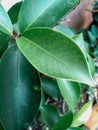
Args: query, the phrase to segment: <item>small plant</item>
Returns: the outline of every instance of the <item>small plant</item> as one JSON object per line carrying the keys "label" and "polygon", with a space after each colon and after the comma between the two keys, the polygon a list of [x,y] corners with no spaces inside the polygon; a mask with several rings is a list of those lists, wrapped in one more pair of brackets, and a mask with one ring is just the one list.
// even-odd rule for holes
{"label": "small plant", "polygon": [[[88,120],[91,114],[92,108],[92,102],[90,101],[83,106],[78,113],[76,109],[78,105],[80,99],[81,91],[86,87],[86,88],[97,85],[93,79],[93,76],[95,72],[95,68],[94,63],[86,48],[87,48],[82,34],[76,34],[71,30],[59,24],[60,19],[61,19],[71,11],[79,2],[79,0],[28,0],[23,1],[15,4],[7,13],[0,4],[0,58],[1,56],[0,65],[0,119],[1,123],[0,130],[22,130],[29,129],[27,130],[39,129],[35,123],[36,121],[40,121],[40,129],[51,130],[80,130],[83,128],[79,126],[81,126]],[[61,112],[55,105],[47,103],[47,95],[55,100],[59,99],[66,100],[67,106]]]}

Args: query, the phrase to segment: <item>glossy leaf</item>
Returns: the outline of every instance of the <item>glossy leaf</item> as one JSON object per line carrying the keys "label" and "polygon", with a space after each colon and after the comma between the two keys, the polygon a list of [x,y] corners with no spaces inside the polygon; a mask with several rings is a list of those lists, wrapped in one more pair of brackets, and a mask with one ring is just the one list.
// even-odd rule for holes
{"label": "glossy leaf", "polygon": [[83,35],[82,34],[78,34],[73,37],[71,38],[76,41],[77,45],[81,48],[85,55],[86,57],[87,55],[87,54],[85,42],[83,38]]}
{"label": "glossy leaf", "polygon": [[8,15],[1,4],[0,5],[0,30],[5,33],[9,35],[11,35],[13,30],[13,28],[12,24]]}
{"label": "glossy leaf", "polygon": [[64,99],[67,103],[69,107],[73,112],[77,106],[79,102],[80,94],[80,87],[78,83],[64,80],[65,79],[59,79],[57,80],[58,82],[59,88]]}
{"label": "glossy leaf", "polygon": [[53,126],[57,123],[60,118],[57,111],[56,107],[52,105],[43,105],[43,107],[42,105],[40,109],[41,113],[41,116],[43,121],[49,128],[53,128]]}
{"label": "glossy leaf", "polygon": [[8,35],[0,31],[0,57],[1,57],[3,53],[7,48],[9,43],[9,39],[10,39]]}
{"label": "glossy leaf", "polygon": [[90,42],[90,46],[93,47],[96,45],[97,41],[95,36],[89,31],[88,30],[88,34],[87,32]]}
{"label": "glossy leaf", "polygon": [[83,38],[83,35],[81,34],[77,34],[79,35],[75,35],[73,38],[76,42],[78,46],[79,44],[79,46],[82,50],[83,51],[85,56],[88,60],[88,64],[89,68],[91,74],[93,75],[95,71],[95,68],[93,60],[87,53],[88,53],[86,48],[86,44]]}
{"label": "glossy leaf", "polygon": [[70,111],[66,113],[55,125],[53,129],[54,130],[65,130],[70,127],[71,124],[73,119],[73,115],[71,111]]}
{"label": "glossy leaf", "polygon": [[73,127],[77,127],[84,124],[90,117],[92,110],[92,104],[93,103],[89,102],[85,104],[78,113],[74,116],[73,121],[71,126]]}
{"label": "glossy leaf", "polygon": [[20,33],[19,27],[18,26],[18,22],[17,24],[18,20],[18,17],[19,13],[22,3],[23,2],[19,2],[17,3],[10,8],[8,12],[8,14],[13,24],[13,30],[18,33]]}
{"label": "glossy leaf", "polygon": [[8,14],[13,24],[14,24],[18,22],[18,17],[19,13],[22,3],[23,2],[19,2],[17,3],[10,8],[8,12]]}
{"label": "glossy leaf", "polygon": [[90,70],[90,71],[93,76],[95,72],[95,64],[91,56],[90,55],[86,56],[88,57],[88,63]]}
{"label": "glossy leaf", "polygon": [[60,24],[56,26],[55,25],[54,29],[62,33],[71,37],[73,37],[75,34],[74,30],[69,27],[64,26],[63,24]]}
{"label": "glossy leaf", "polygon": [[61,94],[57,83],[54,79],[48,78],[41,78],[42,87],[44,92],[50,96],[56,98],[62,97],[61,96]]}
{"label": "glossy leaf", "polygon": [[94,36],[94,37],[98,38],[98,26],[94,25],[92,25],[91,30],[91,31]]}
{"label": "glossy leaf", "polygon": [[[23,32],[30,28],[35,27],[50,27],[52,26],[57,22],[65,15],[76,6],[79,1],[80,0],[73,0],[75,1],[71,0],[40,0],[42,1],[36,0],[29,0],[29,3],[28,0],[25,0],[23,3],[22,7],[20,11],[19,18],[18,23],[19,21],[19,27],[21,32]],[[28,13],[28,17],[27,15]]]}
{"label": "glossy leaf", "polygon": [[6,130],[24,130],[24,126],[28,123],[31,123],[32,121],[35,117],[39,108],[40,100],[41,96],[40,87],[39,77],[37,72],[30,64],[20,52],[18,48],[15,46],[10,47],[3,56],[0,63],[0,117],[1,121],[4,126]]}
{"label": "glossy leaf", "polygon": [[23,37],[19,38],[16,39],[18,47],[32,65],[36,68],[41,72],[49,76],[55,77],[58,78],[62,78],[67,79],[73,81],[80,82],[91,85],[95,85],[90,75],[88,67],[87,62],[83,53],[77,44],[72,39],[67,36],[66,36],[59,32],[46,28],[34,28],[36,29],[29,30],[23,34]]}
{"label": "glossy leaf", "polygon": [[[88,53],[87,50],[88,50],[85,42],[82,34],[83,33],[79,34],[78,34],[72,37],[73,41],[74,39],[75,41],[80,48],[81,48],[84,53],[85,57],[88,59],[88,63],[87,61],[89,67],[90,73],[93,75],[95,71],[95,67],[93,59],[86,53]],[[64,29],[63,26],[62,28]],[[66,34],[68,35],[67,32]]]}

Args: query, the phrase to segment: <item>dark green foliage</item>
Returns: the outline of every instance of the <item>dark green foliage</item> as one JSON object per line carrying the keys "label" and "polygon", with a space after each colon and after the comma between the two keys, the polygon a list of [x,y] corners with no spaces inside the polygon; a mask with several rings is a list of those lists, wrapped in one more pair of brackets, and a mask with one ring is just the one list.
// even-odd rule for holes
{"label": "dark green foliage", "polygon": [[9,43],[9,40],[10,38],[7,34],[3,33],[0,31],[0,58],[4,52],[7,48]]}
{"label": "dark green foliage", "polygon": [[41,78],[42,88],[45,93],[54,98],[58,98],[61,97],[61,94],[57,83],[54,79],[50,78],[49,78],[43,77],[45,78]]}
{"label": "dark green foliage", "polygon": [[54,126],[53,130],[66,130],[71,124],[73,119],[73,115],[71,111],[67,112]]}
{"label": "dark green foliage", "polygon": [[[0,118],[3,124],[7,130],[20,130],[24,129],[24,125],[27,123],[31,123],[32,121],[35,117],[39,108],[40,101],[41,97],[40,83],[38,74],[37,72],[25,58],[18,49],[17,46],[11,46],[13,47],[9,48],[3,56],[1,60],[0,67],[0,85],[1,83],[0,90]],[[2,102],[3,100],[3,104]]]}
{"label": "dark green foliage", "polygon": [[49,128],[53,128],[55,124],[59,121],[60,117],[58,113],[56,108],[52,105],[44,105],[40,107],[41,115],[42,120]]}
{"label": "dark green foliage", "polygon": [[22,2],[18,2],[20,3],[16,3],[13,7],[12,5],[12,8],[9,9],[8,14],[13,24],[17,23],[18,19],[19,12],[22,4]]}
{"label": "dark green foliage", "polygon": [[[79,126],[84,124],[90,116],[92,109],[92,102],[89,102],[83,106],[79,112],[76,111],[80,98],[82,90],[86,90],[85,89],[84,87],[86,83],[86,89],[91,86],[95,87],[96,83],[93,78],[93,76],[95,73],[95,66],[92,57],[96,58],[98,53],[97,40],[97,25],[92,25],[92,32],[84,31],[84,35],[80,34],[76,35],[74,30],[59,24],[59,20],[67,14],[78,4],[79,0],[29,0],[25,0],[22,2],[16,3],[7,13],[4,9],[0,3],[0,7],[0,67],[0,123],[0,130],[3,130],[2,126],[7,130],[45,129],[47,128],[55,130],[80,130]],[[41,122],[41,127],[35,128],[34,123],[40,120],[39,126]],[[82,121],[77,120],[88,114],[87,118],[83,118]],[[90,42],[87,47],[87,42],[85,45],[85,40]],[[97,22],[97,16],[95,16],[96,20]],[[56,101],[63,101],[57,103]],[[89,113],[85,113],[86,110]]]}

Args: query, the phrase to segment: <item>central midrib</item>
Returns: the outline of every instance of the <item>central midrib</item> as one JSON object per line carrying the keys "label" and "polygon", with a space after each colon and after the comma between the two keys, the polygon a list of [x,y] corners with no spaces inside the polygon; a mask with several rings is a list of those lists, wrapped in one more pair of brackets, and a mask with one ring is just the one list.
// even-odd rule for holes
{"label": "central midrib", "polygon": [[38,17],[40,17],[43,13],[43,11],[44,13],[46,9],[50,6],[51,6],[51,5],[54,1],[55,0],[50,0],[48,6],[45,7],[34,20],[25,28],[24,32],[36,21]]}
{"label": "central midrib", "polygon": [[37,45],[34,41],[30,41],[30,40],[24,37],[21,37],[24,39],[28,41],[29,42],[30,42],[35,46],[39,48],[48,54],[52,57],[53,57],[66,66],[67,69],[68,67],[68,65],[61,60],[59,59],[51,53],[40,46]]}

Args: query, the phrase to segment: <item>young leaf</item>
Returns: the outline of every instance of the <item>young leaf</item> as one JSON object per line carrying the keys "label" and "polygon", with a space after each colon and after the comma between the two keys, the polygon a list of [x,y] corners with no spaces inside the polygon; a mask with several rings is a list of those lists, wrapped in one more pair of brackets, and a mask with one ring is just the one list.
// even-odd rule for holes
{"label": "young leaf", "polygon": [[71,124],[73,119],[73,115],[71,111],[70,111],[66,113],[55,125],[53,129],[54,130],[65,130],[70,127]]}
{"label": "young leaf", "polygon": [[38,73],[30,64],[20,52],[18,48],[15,46],[10,47],[3,56],[0,63],[0,117],[1,121],[4,126],[6,130],[24,130],[24,126],[28,123],[32,123],[31,122],[35,117],[38,111],[40,103],[41,95],[39,78]]}
{"label": "young leaf", "polygon": [[[34,27],[48,27],[52,26],[57,22],[65,15],[76,6],[79,1],[80,0],[73,0],[75,1],[71,0],[40,0],[42,1],[36,0],[29,0],[29,3],[28,0],[25,0],[22,5],[22,8],[21,8],[18,21],[20,30],[22,32],[26,31],[26,30],[31,28]],[[27,15],[28,13],[28,17]]]}
{"label": "young leaf", "polygon": [[85,55],[86,56],[87,56],[87,52],[85,42],[83,38],[82,32],[81,34],[78,34],[71,38],[74,40],[75,40],[75,41],[80,48],[81,48]]}
{"label": "young leaf", "polygon": [[69,107],[72,111],[74,111],[78,104],[80,96],[80,87],[78,83],[64,80],[65,79],[59,79],[57,80],[59,87],[59,88],[63,97],[67,103]]}
{"label": "young leaf", "polygon": [[88,63],[90,70],[91,74],[94,75],[95,71],[95,64],[91,56],[89,55],[87,55],[88,59]]}
{"label": "young leaf", "polygon": [[92,79],[90,74],[89,71],[86,59],[85,58],[84,54],[77,44],[72,39],[67,36],[62,34],[62,33],[46,28],[34,28],[34,29],[26,31],[23,35],[23,37],[19,38],[16,39],[18,47],[19,47],[21,51],[32,65],[36,68],[41,72],[49,76],[55,77],[58,78],[62,78],[67,79],[73,81],[84,83],[90,85],[95,85],[93,80]]}
{"label": "young leaf", "polygon": [[87,40],[92,48],[93,47],[96,45],[97,41],[96,37],[91,33],[93,32],[87,31],[87,35],[84,35],[85,37],[89,37],[87,39],[89,40]]}
{"label": "young leaf", "polygon": [[77,114],[77,115],[74,116],[73,121],[71,127],[77,127],[85,123],[90,117],[92,110],[92,104],[93,103],[89,102],[85,104]]}
{"label": "young leaf", "polygon": [[43,121],[49,128],[53,128],[53,126],[57,123],[60,118],[57,111],[56,107],[52,105],[43,105],[43,107],[42,105],[40,109],[41,113],[41,116]]}
{"label": "young leaf", "polygon": [[18,19],[19,12],[22,4],[22,2],[19,2],[17,3],[10,8],[8,12],[8,14],[13,24],[17,23]]}
{"label": "young leaf", "polygon": [[11,35],[13,30],[13,28],[12,24],[8,15],[1,4],[0,5],[0,30],[5,33],[9,35]]}
{"label": "young leaf", "polygon": [[51,78],[41,78],[41,82],[43,91],[47,94],[52,97],[57,98],[61,97],[61,95],[57,82]]}
{"label": "young leaf", "polygon": [[79,35],[75,35],[73,38],[73,40],[77,41],[75,42],[79,44],[76,45],[80,45],[79,46],[82,50],[84,53],[84,54],[88,60],[88,64],[89,68],[91,74],[93,75],[95,71],[95,67],[93,59],[87,54],[87,51],[85,42],[83,38],[83,35],[81,34],[77,34]]}
{"label": "young leaf", "polygon": [[54,28],[54,30],[56,30],[62,33],[71,37],[73,37],[75,35],[75,31],[69,27],[64,26],[63,24],[58,24],[60,25],[56,25]]}

